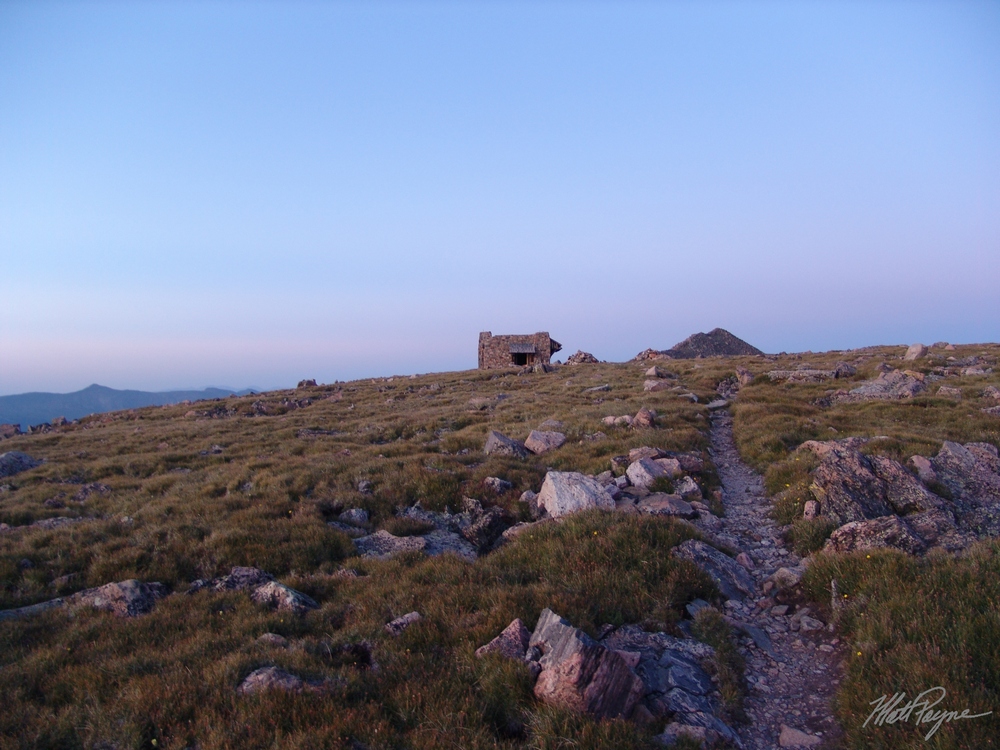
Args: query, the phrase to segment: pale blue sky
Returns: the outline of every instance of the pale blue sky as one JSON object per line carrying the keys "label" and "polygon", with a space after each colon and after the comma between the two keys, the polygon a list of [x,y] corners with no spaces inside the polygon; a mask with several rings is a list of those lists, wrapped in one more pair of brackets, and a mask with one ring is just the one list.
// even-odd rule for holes
{"label": "pale blue sky", "polygon": [[618,361],[720,325],[767,351],[846,348],[876,343],[1000,340],[1000,2],[296,3],[0,3],[0,393],[77,389],[92,383],[152,390],[213,384],[275,388],[309,376],[324,380],[475,367],[477,334],[547,330],[567,348]]}

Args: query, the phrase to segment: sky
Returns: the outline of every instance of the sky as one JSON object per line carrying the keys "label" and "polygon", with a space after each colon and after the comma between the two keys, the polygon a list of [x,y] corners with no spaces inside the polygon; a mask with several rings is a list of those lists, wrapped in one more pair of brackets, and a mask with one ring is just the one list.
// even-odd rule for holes
{"label": "sky", "polygon": [[873,344],[1000,341],[1000,3],[996,2],[409,2],[0,2],[0,393],[76,390],[95,382],[117,388],[288,387],[304,377],[324,381],[475,368],[478,334],[550,332],[568,355],[580,348],[608,361],[625,361],[647,347],[666,349],[692,333],[723,327],[767,352],[843,349]]}

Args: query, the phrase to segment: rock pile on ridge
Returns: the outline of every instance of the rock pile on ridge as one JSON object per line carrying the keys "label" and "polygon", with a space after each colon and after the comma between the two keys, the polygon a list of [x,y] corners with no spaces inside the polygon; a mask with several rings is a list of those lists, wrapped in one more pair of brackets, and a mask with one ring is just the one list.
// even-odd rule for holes
{"label": "rock pile on ridge", "polygon": [[660,353],[664,356],[679,359],[691,359],[701,357],[730,356],[761,356],[763,352],[724,329],[717,328],[707,333],[696,333],[669,349]]}

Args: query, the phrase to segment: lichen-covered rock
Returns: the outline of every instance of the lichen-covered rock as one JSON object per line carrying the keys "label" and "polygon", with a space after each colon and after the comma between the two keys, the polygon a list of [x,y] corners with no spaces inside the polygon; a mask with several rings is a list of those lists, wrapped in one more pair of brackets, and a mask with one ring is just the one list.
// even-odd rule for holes
{"label": "lichen-covered rock", "polygon": [[496,431],[491,430],[488,435],[484,447],[484,453],[487,455],[504,455],[519,458],[526,458],[531,454],[523,444]]}
{"label": "lichen-covered rock", "polygon": [[646,489],[657,479],[661,477],[667,477],[671,475],[666,468],[655,460],[650,458],[643,458],[631,463],[626,471],[626,475],[633,486]]}
{"label": "lichen-covered rock", "polygon": [[635,506],[639,511],[653,515],[674,516],[687,519],[697,518],[699,514],[692,506],[680,496],[662,493],[654,493],[638,501]]}
{"label": "lichen-covered rock", "polygon": [[918,343],[916,343],[909,346],[903,358],[904,361],[912,361],[926,356],[928,352],[928,346]]}
{"label": "lichen-covered rock", "polygon": [[268,581],[251,590],[250,597],[252,601],[278,610],[301,614],[311,609],[317,609],[319,605],[310,597],[302,593],[276,581]]}
{"label": "lichen-covered rock", "polygon": [[522,621],[518,618],[510,623],[500,634],[488,643],[476,650],[475,657],[480,658],[490,653],[496,653],[510,659],[522,659],[527,651],[531,635]]}
{"label": "lichen-covered rock", "polygon": [[355,545],[363,556],[384,559],[400,553],[415,551],[423,551],[427,545],[427,540],[420,536],[398,537],[385,530],[379,530],[372,534],[355,540]]}
{"label": "lichen-covered rock", "polygon": [[133,617],[147,613],[153,609],[157,600],[164,597],[168,591],[162,583],[143,583],[134,579],[106,584],[97,588],[81,591],[71,597],[68,603],[87,606],[100,610],[110,612],[119,617]]}
{"label": "lichen-covered rock", "polygon": [[831,402],[842,403],[860,402],[874,400],[896,400],[910,398],[926,390],[924,376],[920,373],[908,371],[891,370],[880,374],[872,380],[867,381],[846,393],[842,392],[831,397]]}
{"label": "lichen-covered rock", "polygon": [[537,455],[540,455],[548,451],[556,449],[563,445],[566,441],[566,437],[564,433],[553,431],[544,431],[532,430],[525,441],[524,446],[529,450]]}
{"label": "lichen-covered rock", "polygon": [[385,625],[385,629],[392,635],[398,637],[405,630],[422,619],[422,617],[419,612],[413,611],[391,621]]}
{"label": "lichen-covered rock", "polygon": [[655,426],[655,421],[657,414],[654,410],[647,407],[642,407],[633,418],[631,424],[632,428],[650,428]]}
{"label": "lichen-covered rock", "polygon": [[754,586],[753,578],[744,568],[731,558],[707,544],[696,540],[689,539],[673,549],[673,553],[676,557],[690,561],[704,571],[716,584],[721,592],[726,598],[742,601],[743,597],[752,593]]}
{"label": "lichen-covered rock", "polygon": [[987,443],[969,443],[964,445],[945,440],[940,451],[930,461],[937,479],[948,488],[955,500],[951,507],[960,527],[980,537],[991,537],[1000,536],[1000,458],[996,447]]}
{"label": "lichen-covered rock", "polygon": [[529,642],[529,647],[538,647],[542,653],[539,662],[541,669],[533,691],[537,698],[551,704],[603,718],[628,717],[644,692],[642,681],[629,667],[621,655],[604,647],[547,608],[541,614]]}
{"label": "lichen-covered rock", "polygon": [[861,521],[852,521],[835,530],[826,542],[825,549],[830,551],[843,552],[884,548],[895,548],[913,554],[920,554],[926,550],[926,545],[910,528],[904,521],[894,514]]}
{"label": "lichen-covered rock", "polygon": [[545,510],[550,517],[556,518],[564,515],[594,508],[614,510],[614,501],[605,488],[593,478],[576,472],[561,472],[549,471],[546,476],[537,498],[538,507]]}

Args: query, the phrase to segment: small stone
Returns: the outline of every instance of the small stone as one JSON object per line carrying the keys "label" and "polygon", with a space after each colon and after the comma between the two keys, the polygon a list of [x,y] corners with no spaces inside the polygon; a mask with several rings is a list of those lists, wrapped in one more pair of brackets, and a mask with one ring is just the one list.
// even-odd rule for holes
{"label": "small stone", "polygon": [[646,407],[642,407],[633,418],[631,427],[650,428],[655,425],[655,420],[657,415],[655,411]]}
{"label": "small stone", "polygon": [[512,489],[513,489],[513,484],[506,480],[496,477],[487,477],[484,481],[484,486],[490,490],[497,494],[502,494]]}
{"label": "small stone", "polygon": [[529,435],[524,444],[527,449],[538,455],[560,447],[566,442],[566,437],[563,433],[552,431],[540,431],[532,430]]}
{"label": "small stone", "polygon": [[748,570],[753,570],[755,566],[754,566],[753,562],[749,556],[746,552],[741,552],[736,556],[736,561]]}
{"label": "small stone", "polygon": [[422,617],[418,612],[414,611],[393,620],[385,625],[385,629],[392,635],[398,637],[405,630],[409,627],[422,619]]}
{"label": "small stone", "polygon": [[505,455],[523,459],[528,458],[530,454],[527,448],[523,444],[504,435],[496,431],[491,430],[488,434],[484,447],[484,453],[487,455]]}
{"label": "small stone", "polygon": [[360,508],[351,508],[341,513],[338,518],[342,522],[357,526],[366,524],[369,519],[369,514],[367,510]]}
{"label": "small stone", "polygon": [[268,632],[258,637],[257,641],[263,645],[281,648],[286,648],[289,644],[288,640],[282,636],[277,634]]}
{"label": "small stone", "polygon": [[777,617],[786,615],[789,609],[789,605],[777,605],[772,607],[770,611],[770,615]]}

